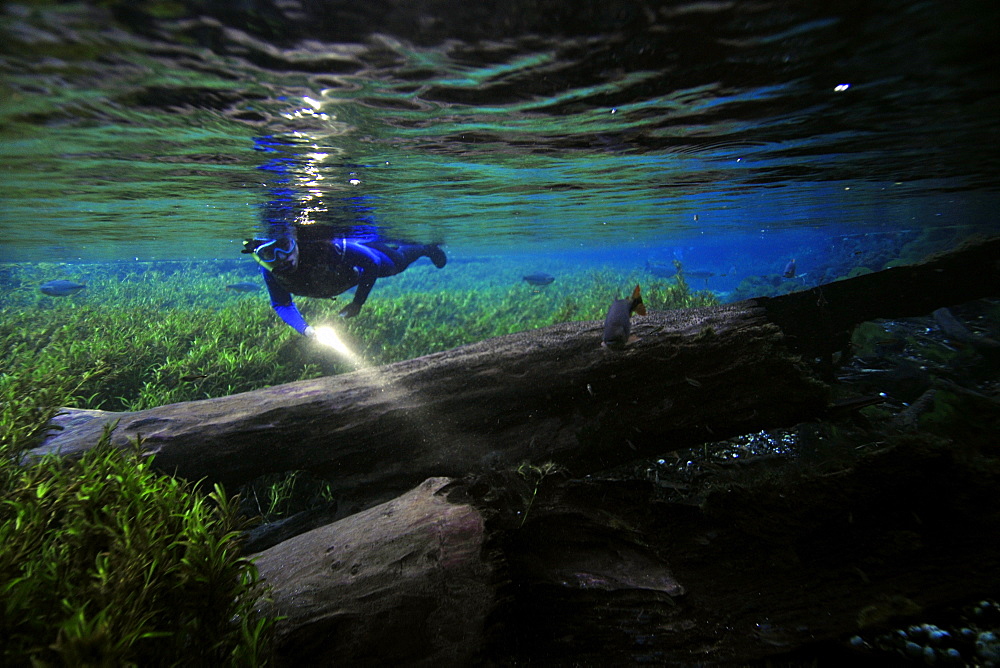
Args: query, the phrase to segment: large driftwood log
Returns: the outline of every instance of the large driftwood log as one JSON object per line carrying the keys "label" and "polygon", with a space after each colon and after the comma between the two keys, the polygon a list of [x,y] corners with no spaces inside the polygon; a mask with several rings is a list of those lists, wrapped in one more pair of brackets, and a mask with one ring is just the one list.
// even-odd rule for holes
{"label": "large driftwood log", "polygon": [[271,592],[266,612],[279,618],[277,633],[278,654],[286,665],[421,665],[448,666],[467,665],[480,650],[486,615],[493,608],[493,573],[483,559],[484,523],[481,514],[469,504],[449,503],[441,493],[449,479],[430,479],[401,497],[288,540],[255,555],[255,563]]}
{"label": "large driftwood log", "polygon": [[140,436],[161,469],[193,479],[208,478],[234,487],[267,473],[302,469],[332,478],[345,494],[367,505],[402,492],[430,476],[458,476],[524,461],[553,461],[578,476],[639,457],[820,416],[827,407],[828,387],[816,377],[812,363],[841,348],[852,325],[879,316],[919,315],[947,305],[995,294],[1000,288],[1000,239],[991,239],[912,266],[896,268],[776,298],[750,300],[717,307],[653,313],[635,320],[633,331],[641,339],[620,351],[600,347],[600,322],[567,323],[501,337],[404,362],[215,399],[170,405],[133,413],[70,411],[53,421],[58,430],[33,455],[56,451],[72,457],[92,446],[108,423],[119,421],[112,440],[121,446]]}
{"label": "large driftwood log", "polygon": [[55,423],[63,428],[35,453],[54,451],[73,456],[92,446],[110,420],[120,420],[112,441],[122,445],[139,436],[162,470],[193,479],[207,478],[235,487],[267,473],[302,469],[331,479],[343,490],[372,495],[369,501],[381,501],[435,475],[455,476],[521,462],[552,460],[582,475],[638,456],[779,424],[791,424],[821,413],[826,404],[826,388],[784,343],[779,328],[767,322],[765,311],[752,302],[714,308],[654,313],[636,322],[633,329],[642,339],[622,352],[600,347],[601,323],[567,323],[493,339],[405,362],[215,399],[170,405],[133,413],[112,414],[71,411]]}

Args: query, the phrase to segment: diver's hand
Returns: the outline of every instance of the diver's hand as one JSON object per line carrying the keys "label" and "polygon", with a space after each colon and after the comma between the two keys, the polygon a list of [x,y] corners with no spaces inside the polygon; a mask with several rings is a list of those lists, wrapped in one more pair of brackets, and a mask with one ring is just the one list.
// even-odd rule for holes
{"label": "diver's hand", "polygon": [[307,326],[304,331],[303,334],[306,338],[315,339],[317,335],[316,334],[315,329],[311,326]]}
{"label": "diver's hand", "polygon": [[355,316],[359,313],[361,309],[361,305],[355,302],[352,302],[339,312],[339,315],[344,318],[350,318]]}

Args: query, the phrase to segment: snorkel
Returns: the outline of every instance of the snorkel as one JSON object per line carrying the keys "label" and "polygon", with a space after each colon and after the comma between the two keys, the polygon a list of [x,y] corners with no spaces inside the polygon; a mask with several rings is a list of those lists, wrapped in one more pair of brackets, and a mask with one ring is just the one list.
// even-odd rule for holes
{"label": "snorkel", "polygon": [[297,243],[297,230],[295,226],[287,223],[271,222],[265,234],[244,241],[242,253],[252,255],[255,261],[269,273],[275,272],[280,273],[293,271],[298,267],[299,251]]}
{"label": "snorkel", "polygon": [[269,272],[280,272],[293,269],[297,266],[298,258],[298,247],[294,238],[286,237],[272,240],[266,239],[255,239],[245,240],[243,253],[249,253],[258,264]]}

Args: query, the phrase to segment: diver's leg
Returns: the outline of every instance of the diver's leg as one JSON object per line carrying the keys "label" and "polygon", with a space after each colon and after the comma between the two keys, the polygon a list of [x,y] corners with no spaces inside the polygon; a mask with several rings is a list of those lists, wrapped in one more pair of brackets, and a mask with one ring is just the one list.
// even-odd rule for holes
{"label": "diver's leg", "polygon": [[439,269],[444,267],[447,262],[447,257],[442,249],[441,250],[437,244],[424,245],[424,253],[432,262]]}
{"label": "diver's leg", "polygon": [[435,244],[401,244],[397,246],[392,246],[383,242],[373,242],[365,245],[386,257],[388,261],[380,262],[380,276],[389,276],[397,274],[406,269],[412,262],[421,257],[428,257],[436,267],[441,268],[446,264],[447,258],[443,251]]}

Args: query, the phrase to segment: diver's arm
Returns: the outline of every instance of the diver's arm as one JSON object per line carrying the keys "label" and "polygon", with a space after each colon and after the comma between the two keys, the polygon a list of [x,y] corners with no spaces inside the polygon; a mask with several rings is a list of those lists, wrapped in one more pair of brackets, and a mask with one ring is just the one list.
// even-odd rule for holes
{"label": "diver's arm", "polygon": [[347,242],[345,246],[344,260],[358,270],[358,282],[352,302],[339,312],[341,316],[347,318],[357,315],[366,301],[374,285],[378,274],[379,258],[373,251],[362,244]]}
{"label": "diver's arm", "polygon": [[270,296],[272,308],[284,322],[301,334],[307,336],[312,336],[313,330],[306,322],[294,303],[291,294],[275,280],[270,271],[262,268],[261,270]]}

